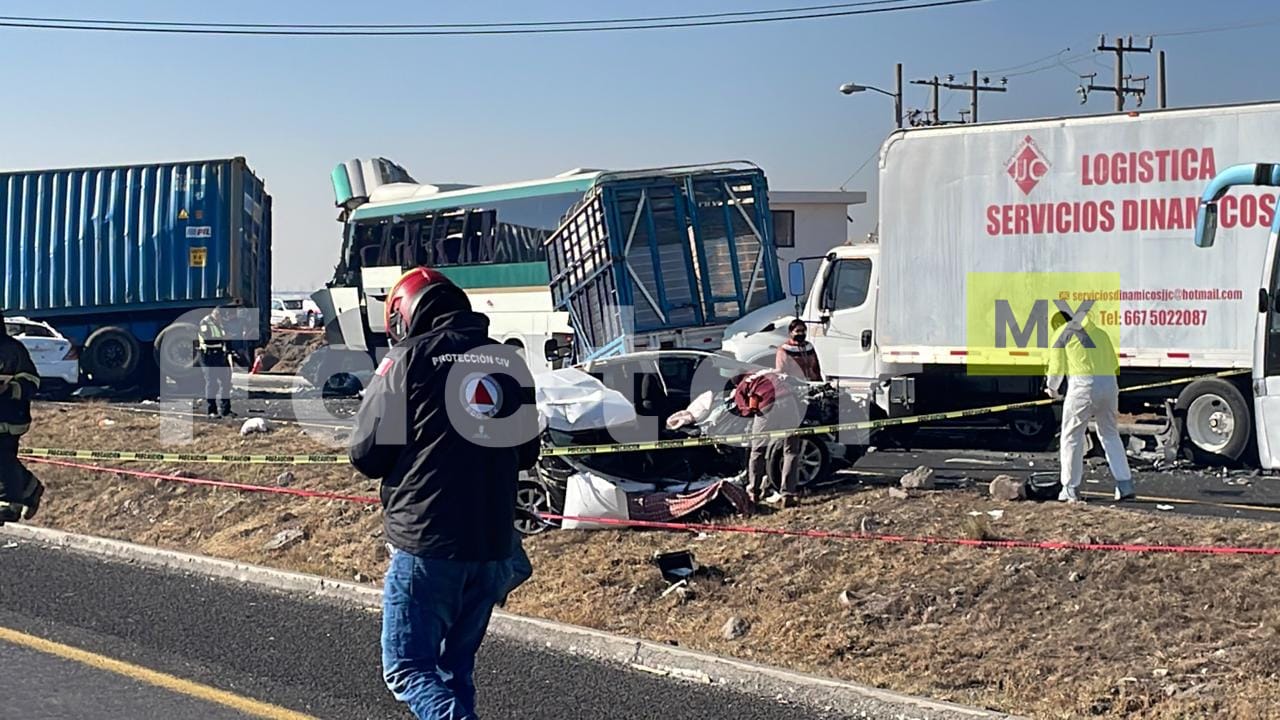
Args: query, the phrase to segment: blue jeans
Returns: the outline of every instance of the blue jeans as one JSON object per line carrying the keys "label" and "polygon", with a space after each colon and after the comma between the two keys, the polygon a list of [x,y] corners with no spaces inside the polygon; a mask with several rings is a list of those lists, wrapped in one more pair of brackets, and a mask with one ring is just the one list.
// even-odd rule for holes
{"label": "blue jeans", "polygon": [[511,567],[511,576],[499,604],[504,606],[508,595],[532,576],[533,570],[531,563],[523,547],[521,533],[513,532],[513,540],[512,555],[510,559]]}
{"label": "blue jeans", "polygon": [[511,579],[510,561],[474,562],[428,559],[397,550],[392,555],[384,582],[383,597],[382,655],[385,683],[397,700],[406,704],[418,720],[477,720],[473,677],[476,655],[487,629],[494,604],[503,596]]}

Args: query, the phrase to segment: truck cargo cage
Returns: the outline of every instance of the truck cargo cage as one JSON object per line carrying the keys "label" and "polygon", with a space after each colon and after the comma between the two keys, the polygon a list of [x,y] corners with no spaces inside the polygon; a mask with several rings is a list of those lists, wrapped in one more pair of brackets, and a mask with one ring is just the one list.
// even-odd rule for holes
{"label": "truck cargo cage", "polygon": [[749,312],[783,298],[773,241],[766,176],[760,169],[753,166],[657,170],[603,175],[546,243],[552,300],[557,309],[568,311],[574,326],[577,355],[582,359],[629,352],[638,334],[681,337],[686,329],[726,326]]}

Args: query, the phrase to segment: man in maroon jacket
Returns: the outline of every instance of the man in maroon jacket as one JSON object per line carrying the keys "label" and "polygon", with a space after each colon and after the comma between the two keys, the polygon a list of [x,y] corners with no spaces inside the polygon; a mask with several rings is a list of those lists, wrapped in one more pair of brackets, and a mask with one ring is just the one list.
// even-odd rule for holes
{"label": "man in maroon jacket", "polygon": [[770,431],[798,428],[801,418],[798,400],[779,373],[765,369],[743,377],[737,384],[734,395],[734,401],[739,414],[752,419],[751,432],[762,436],[752,438],[748,466],[748,492],[753,502],[761,502],[778,507],[787,507],[794,504],[797,488],[799,437],[790,435],[783,439],[782,490],[765,496],[770,487],[768,471],[768,451],[773,439],[763,436]]}

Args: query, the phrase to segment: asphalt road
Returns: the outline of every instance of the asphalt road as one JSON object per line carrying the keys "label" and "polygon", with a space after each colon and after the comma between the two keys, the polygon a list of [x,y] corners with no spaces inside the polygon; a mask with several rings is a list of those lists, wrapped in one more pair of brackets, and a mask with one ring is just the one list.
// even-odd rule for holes
{"label": "asphalt road", "polygon": [[[380,683],[378,644],[380,618],[376,612],[204,578],[114,562],[31,543],[7,543],[0,554],[0,716],[29,719],[128,720],[147,717],[220,718],[254,717],[202,698],[201,693],[230,693],[240,699],[320,718],[409,718]],[[477,677],[482,717],[516,720],[579,717],[600,720],[701,720],[732,717],[741,720],[815,720],[835,717],[704,686],[676,682],[490,637],[482,650]],[[163,689],[136,676],[151,670],[178,678],[178,689]],[[90,652],[90,659],[67,659],[35,645],[51,642],[72,652]],[[104,670],[100,665],[115,660],[139,669],[133,675]]]}

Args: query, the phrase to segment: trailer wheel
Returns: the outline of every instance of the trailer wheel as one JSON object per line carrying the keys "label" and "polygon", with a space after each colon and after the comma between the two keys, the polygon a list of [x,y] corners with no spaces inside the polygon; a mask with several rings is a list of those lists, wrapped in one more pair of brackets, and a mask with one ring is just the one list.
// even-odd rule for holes
{"label": "trailer wheel", "polygon": [[198,337],[197,327],[189,323],[175,323],[160,331],[154,342],[154,355],[156,363],[163,376],[175,379],[195,374],[196,370],[196,345]]}
{"label": "trailer wheel", "polygon": [[128,332],[116,326],[107,326],[94,331],[86,340],[82,362],[86,367],[87,374],[95,383],[108,384],[120,383],[130,378],[138,367],[141,354],[141,349],[137,340]]}
{"label": "trailer wheel", "polygon": [[1185,433],[1196,459],[1207,464],[1229,464],[1240,460],[1247,449],[1252,427],[1249,404],[1238,388],[1230,382],[1216,378],[1196,381],[1187,386],[1178,396],[1177,407],[1183,414]]}

